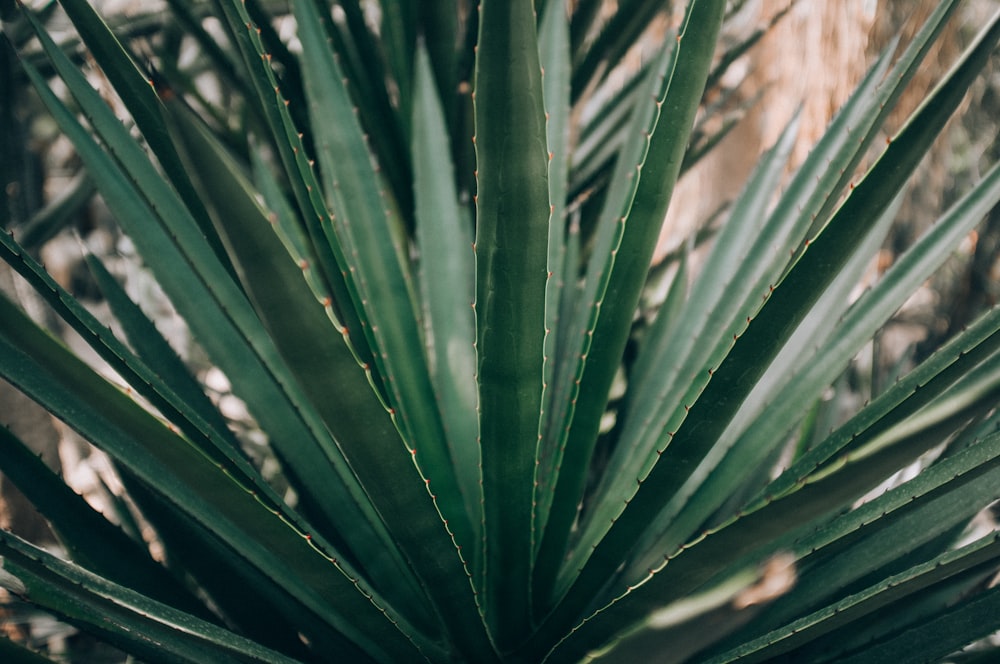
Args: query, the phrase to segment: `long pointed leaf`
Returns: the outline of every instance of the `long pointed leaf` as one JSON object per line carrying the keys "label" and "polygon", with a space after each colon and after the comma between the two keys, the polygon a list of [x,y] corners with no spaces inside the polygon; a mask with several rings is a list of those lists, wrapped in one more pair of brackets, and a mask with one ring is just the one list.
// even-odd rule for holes
{"label": "long pointed leaf", "polygon": [[548,171],[542,80],[535,29],[536,20],[530,0],[485,0],[480,6],[474,100],[476,124],[477,193],[476,276],[476,310],[480,424],[486,528],[487,617],[501,650],[517,646],[529,633],[531,544],[532,482],[538,440],[542,397],[549,206]]}
{"label": "long pointed leaf", "polygon": [[570,419],[555,422],[555,435],[565,436],[558,449],[565,449],[555,490],[559,511],[550,516],[539,555],[541,570],[551,580],[559,566],[582,493],[589,464],[612,383],[619,366],[659,232],[676,182],[691,126],[701,98],[726,4],[715,0],[692,0],[688,6],[655,100],[648,126],[642,128],[643,145],[637,162],[620,159],[621,181],[629,187],[623,200],[610,199],[609,218],[604,219],[606,232],[600,237],[590,265],[579,320],[573,323],[580,349],[575,375]]}
{"label": "long pointed leaf", "polygon": [[[559,412],[553,405],[556,369],[559,358],[559,340],[567,326],[561,315],[561,304],[566,297],[565,290],[574,286],[563,277],[571,267],[567,265],[567,223],[566,204],[570,155],[569,142],[569,27],[564,5],[558,2],[548,4],[541,24],[539,38],[547,123],[546,127],[549,156],[549,197],[551,209],[549,225],[547,268],[550,276],[546,285],[543,392],[543,421],[550,411]],[[532,525],[533,546],[536,551],[541,542],[541,533],[547,520],[552,494],[548,483],[554,476],[555,450],[549,449],[550,441],[543,436],[537,455],[535,474],[535,502]]]}
{"label": "long pointed leaf", "polygon": [[451,456],[454,462],[468,516],[475,532],[472,553],[481,556],[482,501],[475,377],[475,324],[472,308],[475,274],[472,228],[466,213],[459,204],[443,107],[435,85],[426,48],[419,44],[415,63],[413,137],[413,159],[417,246],[420,254],[420,285],[424,304],[432,380],[443,417]]}

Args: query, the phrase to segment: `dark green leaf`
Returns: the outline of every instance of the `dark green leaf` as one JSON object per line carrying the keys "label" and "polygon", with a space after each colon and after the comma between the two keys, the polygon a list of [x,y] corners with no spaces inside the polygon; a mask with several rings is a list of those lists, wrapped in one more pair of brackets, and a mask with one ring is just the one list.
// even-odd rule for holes
{"label": "dark green leaf", "polygon": [[530,573],[532,554],[531,528],[534,468],[539,436],[542,395],[549,214],[548,161],[542,79],[532,3],[528,0],[486,0],[480,5],[475,94],[477,179],[476,306],[480,427],[485,508],[486,616],[501,650],[511,649],[527,637],[530,629]]}

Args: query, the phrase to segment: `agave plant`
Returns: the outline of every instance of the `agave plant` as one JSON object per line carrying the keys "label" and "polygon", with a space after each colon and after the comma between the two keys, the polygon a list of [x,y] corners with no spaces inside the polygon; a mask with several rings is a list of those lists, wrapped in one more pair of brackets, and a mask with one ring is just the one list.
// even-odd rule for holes
{"label": "agave plant", "polygon": [[[850,296],[885,236],[912,173],[995,49],[1000,23],[996,15],[892,139],[879,134],[889,112],[959,3],[943,1],[909,44],[882,54],[803,164],[786,179],[796,120],[763,157],[720,223],[687,245],[704,256],[696,270],[685,254],[651,272],[652,253],[679,173],[720,137],[706,129],[703,94],[755,36],[720,54],[726,0],[690,0],[654,55],[617,89],[607,77],[663,9],[658,2],[628,1],[606,19],[597,0],[574,3],[484,0],[480,4],[293,1],[294,38],[278,31],[267,6],[257,1],[171,2],[160,40],[121,40],[85,1],[60,3],[129,115],[124,123],[84,75],[76,42],[56,43],[34,11],[22,8],[5,29],[38,38],[18,40],[24,74],[75,149],[107,205],[210,359],[246,403],[282,471],[265,474],[191,372],[97,255],[86,259],[117,321],[114,333],[48,274],[13,234],[0,234],[0,253],[114,371],[108,379],[7,299],[0,298],[0,374],[113,459],[134,512],[154,530],[162,555],[90,507],[6,429],[0,429],[0,466],[46,516],[65,548],[63,557],[0,531],[0,583],[16,596],[144,661],[556,662],[573,661],[922,661],[941,658],[1000,629],[1000,537],[968,525],[999,496],[1000,311],[989,311],[847,418],[835,420],[827,393],[861,350],[1000,199],[1000,169],[991,168],[859,298]],[[8,661],[36,661],[37,654],[0,640]],[[662,272],[670,280],[662,303],[646,306]],[[205,76],[226,82],[225,96],[205,93]],[[913,478],[870,492],[908,465]]]}

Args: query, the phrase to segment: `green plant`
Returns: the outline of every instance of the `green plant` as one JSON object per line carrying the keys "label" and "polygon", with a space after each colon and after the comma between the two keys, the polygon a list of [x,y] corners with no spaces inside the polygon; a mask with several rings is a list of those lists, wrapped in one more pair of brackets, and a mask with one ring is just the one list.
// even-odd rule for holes
{"label": "green plant", "polygon": [[[895,61],[891,49],[876,64],[780,195],[776,193],[795,134],[795,121],[765,156],[717,230],[698,274],[680,257],[663,305],[637,318],[656,237],[678,174],[717,138],[702,130],[688,150],[702,94],[732,58],[712,66],[726,1],[691,0],[664,48],[616,95],[602,79],[660,10],[657,2],[626,1],[596,38],[590,36],[601,2],[580,1],[570,22],[560,2],[484,0],[466,16],[448,2],[383,3],[377,32],[356,3],[293,2],[297,45],[281,42],[260,2],[218,0],[211,5],[227,36],[220,44],[203,29],[206,4],[172,0],[173,19],[149,73],[84,1],[60,3],[129,112],[135,131],[121,122],[30,10],[22,13],[71,98],[54,94],[35,52],[22,47],[24,71],[82,160],[107,204],[201,344],[257,419],[295,497],[287,499],[265,479],[196,380],[96,256],[87,259],[127,342],[101,324],[8,234],[0,235],[0,252],[129,386],[104,379],[8,300],[0,298],[0,373],[113,458],[135,507],[159,535],[166,562],[153,561],[147,546],[90,509],[7,431],[0,428],[0,467],[28,493],[62,538],[70,563],[3,531],[0,581],[9,591],[147,661],[762,661],[869,661],[938,659],[1000,628],[1000,590],[988,584],[1000,560],[996,533],[960,540],[971,520],[997,497],[1000,310],[989,311],[831,432],[823,431],[824,395],[856,354],[1000,198],[1000,170],[994,167],[853,304],[847,297],[880,245],[909,176],[996,47],[1000,25],[996,16],[860,179],[853,176],[899,94],[958,3],[945,1]],[[913,478],[865,502],[860,497],[932,449],[938,454]],[[233,96],[214,101],[197,86],[205,71],[226,80]],[[173,55],[191,37],[201,58],[186,70]],[[456,91],[468,72],[474,74],[472,100]],[[35,661],[17,645],[0,642],[15,657]]]}

